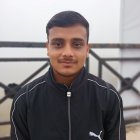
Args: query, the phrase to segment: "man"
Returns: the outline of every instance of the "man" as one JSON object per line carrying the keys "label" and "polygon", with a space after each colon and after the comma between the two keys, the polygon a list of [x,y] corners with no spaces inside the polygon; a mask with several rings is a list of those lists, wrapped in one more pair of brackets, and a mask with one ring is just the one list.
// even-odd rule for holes
{"label": "man", "polygon": [[46,44],[47,49],[47,53],[50,59],[50,69],[46,74],[23,87],[20,91],[15,97],[11,110],[11,140],[125,140],[125,129],[123,117],[122,106],[122,101],[116,90],[111,85],[91,74],[87,73],[84,67],[84,64],[89,52],[88,37],[89,39],[89,24],[85,18],[80,14],[74,11],[63,11],[53,16],[47,24],[46,29],[48,40]]}

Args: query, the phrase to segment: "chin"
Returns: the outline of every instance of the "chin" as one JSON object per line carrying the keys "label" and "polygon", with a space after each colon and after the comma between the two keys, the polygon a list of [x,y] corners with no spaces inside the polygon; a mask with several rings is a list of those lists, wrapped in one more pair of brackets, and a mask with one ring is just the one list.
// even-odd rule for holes
{"label": "chin", "polygon": [[72,76],[78,73],[78,71],[64,70],[66,71],[61,70],[63,71],[58,71],[59,74],[63,76],[68,77]]}

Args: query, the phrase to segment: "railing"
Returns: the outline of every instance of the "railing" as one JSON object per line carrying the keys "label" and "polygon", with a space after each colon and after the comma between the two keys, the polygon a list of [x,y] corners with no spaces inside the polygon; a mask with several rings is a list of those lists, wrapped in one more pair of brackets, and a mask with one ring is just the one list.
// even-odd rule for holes
{"label": "railing", "polygon": [[[119,79],[122,84],[123,82],[123,84],[118,91],[120,95],[121,93],[128,89],[132,89],[136,94],[140,95],[140,91],[133,85],[134,81],[138,79],[140,76],[140,71],[137,73],[129,80],[125,78],[115,70],[112,66],[107,63],[109,61],[129,61],[140,62],[140,57],[130,58],[131,57],[119,58],[114,57],[110,58],[103,58],[98,55],[91,49],[90,51],[90,55],[94,57],[94,58],[98,60],[98,75],[101,79],[103,74],[102,75],[103,69],[102,70],[103,65],[105,67]],[[35,71],[35,72],[25,79],[19,84],[13,84],[5,85],[1,80],[0,83],[0,87],[4,89],[5,91],[5,95],[4,97],[0,99],[0,104],[2,104],[5,100],[9,98],[13,98],[13,97],[18,90],[43,70],[49,66],[49,59],[47,58],[0,58],[0,62],[23,62],[30,61],[32,62],[41,61],[46,63],[43,65]],[[0,42],[0,48],[5,47],[9,47],[13,48],[16,47],[37,48],[42,48],[46,45],[44,43],[40,42],[41,43],[35,42]],[[106,49],[108,48],[113,49],[113,48],[118,49],[124,49],[126,48],[133,49],[137,48],[140,49],[140,45],[134,44],[90,44],[91,48]],[[130,118],[125,120],[126,124],[128,124],[134,122],[140,122],[140,118],[136,117],[132,118]],[[125,107],[124,110],[131,110],[140,109],[140,106],[133,106],[129,107]],[[86,61],[86,68],[89,72],[90,65],[89,64],[90,59],[88,58]],[[0,122],[0,126],[3,125],[8,125],[11,123],[8,121],[4,122]],[[10,137],[1,137],[0,140],[10,140]]]}

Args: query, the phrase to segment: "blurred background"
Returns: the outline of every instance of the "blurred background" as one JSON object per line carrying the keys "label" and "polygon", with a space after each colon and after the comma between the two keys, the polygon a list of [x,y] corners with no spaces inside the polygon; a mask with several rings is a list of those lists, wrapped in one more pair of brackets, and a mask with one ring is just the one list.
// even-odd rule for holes
{"label": "blurred background", "polygon": [[45,47],[45,43],[47,40],[45,29],[48,21],[52,16],[58,12],[65,10],[74,10],[81,13],[90,23],[90,35],[89,42],[91,46],[90,56],[85,65],[88,71],[112,84],[117,89],[123,100],[124,110],[124,115],[127,131],[127,140],[138,140],[140,137],[140,1],[138,0],[73,0],[69,1],[63,0],[5,0],[0,2],[0,140],[10,139],[10,127],[9,123],[10,117],[10,109],[12,101],[12,98],[19,89],[27,83],[38,77],[46,72],[49,66],[47,55],[47,51]]}

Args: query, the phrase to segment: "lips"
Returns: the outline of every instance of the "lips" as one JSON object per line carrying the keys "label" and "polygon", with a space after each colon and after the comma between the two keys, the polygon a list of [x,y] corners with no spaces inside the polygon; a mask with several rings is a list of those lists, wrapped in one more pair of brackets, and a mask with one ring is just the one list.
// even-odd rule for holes
{"label": "lips", "polygon": [[58,60],[58,62],[64,64],[68,65],[75,64],[77,62],[73,60]]}
{"label": "lips", "polygon": [[75,62],[72,61],[61,61],[60,63],[72,64]]}

